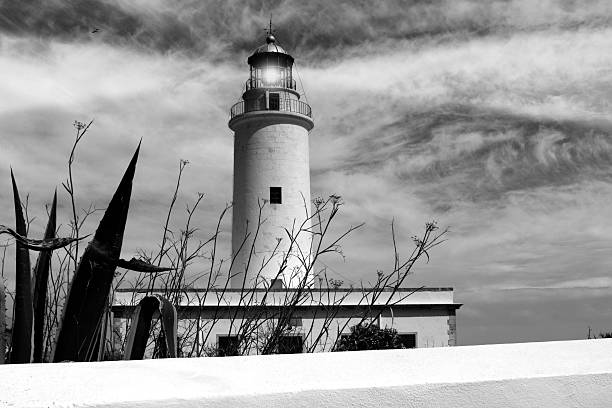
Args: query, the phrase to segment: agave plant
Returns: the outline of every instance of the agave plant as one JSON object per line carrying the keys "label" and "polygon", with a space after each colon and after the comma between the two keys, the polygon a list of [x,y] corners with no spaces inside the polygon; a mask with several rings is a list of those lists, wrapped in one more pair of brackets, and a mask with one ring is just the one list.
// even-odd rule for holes
{"label": "agave plant", "polygon": [[[120,258],[123,236],[127,220],[133,180],[140,146],[139,144],[118,187],[109,204],[92,240],[87,246],[74,274],[65,304],[55,344],[53,361],[94,361],[99,359],[101,347],[101,332],[112,282],[117,267],[148,273],[156,273],[171,270],[133,258],[127,261]],[[16,282],[13,326],[9,362],[16,363],[43,362],[43,335],[47,285],[52,251],[84,238],[55,238],[57,199],[57,193],[54,197],[44,238],[40,240],[29,239],[26,235],[26,224],[16,182],[11,169],[15,209],[16,224],[15,229],[0,225],[0,232],[13,236],[16,243]],[[176,357],[176,310],[165,298],[155,297],[162,319],[169,356]],[[34,271],[34,291],[30,274],[29,248],[40,252]],[[144,336],[145,345],[148,332],[133,337],[133,343],[141,344],[140,336]],[[0,334],[3,338],[3,326],[4,311],[0,309]],[[0,339],[0,362],[2,362],[4,347]],[[0,307],[4,299],[0,297]],[[150,298],[145,304],[151,303]]]}
{"label": "agave plant", "polygon": [[160,272],[172,269],[158,267],[133,258],[129,261],[120,259],[120,255],[129,206],[134,175],[140,147],[140,143],[129,164],[117,189],[109,204],[92,240],[87,246],[75,272],[64,308],[55,346],[53,361],[94,361],[98,359],[102,326],[104,325],[103,319],[117,266],[141,272]]}

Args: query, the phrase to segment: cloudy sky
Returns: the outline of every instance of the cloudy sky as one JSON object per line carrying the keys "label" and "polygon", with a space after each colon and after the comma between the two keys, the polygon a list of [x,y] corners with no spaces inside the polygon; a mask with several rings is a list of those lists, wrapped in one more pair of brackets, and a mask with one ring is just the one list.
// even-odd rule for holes
{"label": "cloudy sky", "polygon": [[[410,251],[412,237],[432,218],[451,229],[450,239],[432,253],[431,263],[418,267],[410,285],[454,286],[456,300],[464,304],[458,315],[459,343],[469,344],[586,338],[589,325],[594,331],[612,330],[612,227],[612,109],[612,4],[608,0],[406,1],[250,1],[90,0],[0,0],[0,207],[4,224],[13,223],[9,165],[13,168],[23,194],[30,193],[31,235],[43,234],[45,205],[67,175],[66,162],[74,136],[73,121],[95,121],[77,153],[76,171],[77,206],[105,206],[139,140],[143,141],[124,246],[125,258],[140,248],[150,251],[156,249],[181,158],[189,160],[173,225],[178,229],[186,203],[194,203],[198,191],[207,195],[196,217],[202,239],[209,234],[223,206],[232,199],[232,133],[227,127],[230,106],[238,100],[249,70],[245,58],[262,42],[269,13],[273,13],[279,42],[292,53],[316,122],[310,140],[313,195],[341,194],[345,202],[337,230],[365,221],[366,225],[343,243],[346,260],[326,259],[332,273],[349,284],[373,279],[377,270],[392,267],[390,224],[394,217],[403,253]],[[61,212],[65,223],[69,214],[67,195],[60,190]],[[229,222],[225,222],[222,247],[229,256]]]}

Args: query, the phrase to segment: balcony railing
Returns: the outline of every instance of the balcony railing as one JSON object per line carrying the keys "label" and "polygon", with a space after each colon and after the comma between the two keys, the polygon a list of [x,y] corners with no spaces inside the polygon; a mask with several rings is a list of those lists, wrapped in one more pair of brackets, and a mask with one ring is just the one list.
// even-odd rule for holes
{"label": "balcony railing", "polygon": [[259,78],[253,78],[247,80],[245,86],[246,92],[252,89],[261,88],[286,88],[290,89],[295,90],[297,89],[295,80],[288,78],[282,78],[272,82],[267,81],[264,83],[263,79]]}
{"label": "balcony railing", "polygon": [[263,111],[277,111],[297,113],[310,117],[312,117],[311,107],[307,103],[294,99],[279,99],[278,109],[269,109],[266,105],[265,99],[253,100],[241,101],[232,106],[231,111],[231,118],[241,115],[248,112]]}

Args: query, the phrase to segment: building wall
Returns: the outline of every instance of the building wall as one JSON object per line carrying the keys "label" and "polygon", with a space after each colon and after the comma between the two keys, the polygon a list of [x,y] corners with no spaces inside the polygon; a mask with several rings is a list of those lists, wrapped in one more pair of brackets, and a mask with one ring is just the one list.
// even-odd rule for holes
{"label": "building wall", "polygon": [[[213,290],[195,289],[187,290],[180,299],[178,307],[179,327],[179,337],[196,339],[194,328],[200,327],[201,334],[197,339],[199,343],[197,347],[207,346],[212,349],[216,346],[218,337],[236,333],[236,327],[241,324],[243,313],[251,319],[277,319],[281,310],[287,312],[287,307],[291,307],[294,327],[289,334],[303,336],[305,348],[317,352],[330,350],[339,334],[350,334],[350,327],[358,323],[362,316],[377,319],[376,323],[383,327],[393,327],[401,334],[416,333],[416,348],[455,346],[456,342],[456,310],[462,306],[454,302],[454,290],[448,287],[433,288],[400,288],[396,290],[385,289],[378,291],[371,289],[355,290],[347,288],[309,288],[307,293],[303,293],[295,306],[290,306],[298,289],[265,289],[251,288],[246,293],[240,290]],[[132,315],[134,307],[147,292],[142,290],[135,293],[129,289],[119,289],[115,294],[112,308],[116,321],[114,326],[121,339],[125,336],[126,322]],[[214,318],[218,319],[204,345],[204,338],[211,327],[210,323]],[[230,331],[229,322],[235,316],[234,328]],[[191,328],[190,336],[184,336],[185,328]],[[320,332],[325,332],[318,343],[314,345]],[[110,343],[116,345],[120,342],[115,339]],[[250,354],[256,354],[257,350],[253,349]]]}
{"label": "building wall", "polygon": [[450,332],[449,319],[454,318],[454,311],[444,310],[445,311],[424,309],[418,310],[403,310],[400,308],[394,308],[393,317],[390,312],[385,312],[381,318],[381,327],[393,327],[401,334],[416,333],[417,348],[438,347],[444,347],[456,345],[454,334]]}
{"label": "building wall", "polygon": [[[232,270],[232,287],[239,288],[243,283],[243,274],[249,261],[252,238],[257,234],[255,252],[251,258],[247,283],[255,277],[262,264],[267,263],[260,274],[269,280],[277,276],[284,254],[289,250],[289,239],[283,227],[291,230],[294,224],[297,232],[310,213],[310,188],[308,131],[312,125],[311,121],[294,114],[278,112],[252,112],[233,122],[232,126],[235,131],[234,152],[234,179],[232,233],[232,252],[236,258]],[[269,187],[282,187],[282,204],[264,204],[264,200],[269,200]],[[296,243],[307,257],[310,251],[310,235],[301,231]],[[286,274],[290,276],[293,269],[302,265],[294,256],[290,256]],[[260,207],[263,206],[258,234],[257,231]],[[286,286],[292,285],[287,276]],[[302,226],[308,228],[310,222]],[[248,231],[250,237],[245,239]]]}
{"label": "building wall", "polygon": [[[393,318],[388,308],[374,308],[371,316],[381,328],[394,328],[401,334],[416,334],[416,348],[443,347],[456,344],[448,322],[455,315],[454,308],[423,306],[417,308],[411,307],[407,309],[401,306],[393,307]],[[343,308],[333,312],[329,309],[301,307],[293,315],[294,325],[287,335],[303,337],[304,351],[321,352],[330,351],[339,334],[349,334],[351,327],[360,322],[364,311],[353,308]],[[216,311],[208,309],[200,312],[197,308],[185,309],[179,312],[179,337],[184,336],[185,328],[192,328],[190,339],[195,341],[196,316],[201,315],[200,325],[202,329],[197,340],[197,347],[206,346],[210,350],[215,349],[219,336],[234,335],[238,326],[242,323],[240,311],[230,331],[230,323],[236,309],[226,307]],[[114,327],[123,329],[121,336],[125,336],[126,316],[116,312],[117,319]],[[260,321],[277,317],[276,311],[270,310],[267,315],[258,314]],[[263,338],[270,325],[263,324],[256,337]],[[248,354],[259,354],[255,344]],[[216,316],[219,320],[212,327],[210,323]],[[116,338],[112,343],[119,344]],[[324,334],[319,338],[320,333]]]}

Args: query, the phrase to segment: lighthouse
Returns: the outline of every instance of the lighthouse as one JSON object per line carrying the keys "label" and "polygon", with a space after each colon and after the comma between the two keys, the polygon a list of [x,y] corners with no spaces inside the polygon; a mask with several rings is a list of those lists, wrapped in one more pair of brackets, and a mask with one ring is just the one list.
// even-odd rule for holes
{"label": "lighthouse", "polygon": [[247,286],[286,288],[295,287],[305,280],[310,256],[312,237],[309,231],[311,224],[309,153],[309,132],[314,125],[310,106],[302,100],[293,75],[294,58],[278,44],[270,26],[264,44],[259,47],[248,57],[249,73],[241,100],[232,106],[228,126],[234,133],[234,159],[233,194],[231,286],[238,289]]}
{"label": "lighthouse", "polygon": [[[296,86],[294,59],[279,44],[270,27],[264,42],[247,58],[249,69],[241,99],[231,107],[228,126],[234,132],[234,162],[232,228],[232,252],[229,281],[212,279],[215,274],[195,279],[193,287],[182,288],[177,311],[177,319],[199,319],[213,323],[181,334],[199,347],[190,347],[185,353],[225,355],[316,352],[333,350],[343,336],[351,336],[353,326],[367,322],[396,329],[402,348],[456,345],[456,311],[462,305],[454,302],[452,288],[413,288],[399,287],[405,275],[393,272],[381,275],[385,284],[351,290],[328,278],[325,271],[314,277],[312,264],[324,250],[319,249],[322,237],[314,232],[324,230],[331,213],[319,213],[328,201],[337,208],[333,195],[329,201],[315,200],[311,209],[309,158],[309,135],[314,125],[310,106],[300,99],[304,92]],[[134,300],[145,295],[136,288],[118,288],[112,308],[113,330],[107,330],[114,338],[104,344],[121,344],[128,319],[132,318]],[[162,288],[157,290],[160,295],[166,295]]]}

